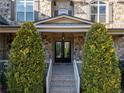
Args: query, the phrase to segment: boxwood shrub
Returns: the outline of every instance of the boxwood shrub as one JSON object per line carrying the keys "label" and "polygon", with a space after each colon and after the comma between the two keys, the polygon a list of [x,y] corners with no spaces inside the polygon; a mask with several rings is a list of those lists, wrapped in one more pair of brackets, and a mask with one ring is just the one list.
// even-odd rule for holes
{"label": "boxwood shrub", "polygon": [[42,45],[42,41],[39,34],[36,30],[36,29],[32,23],[28,22],[23,24],[17,33],[15,38],[13,42],[12,43],[10,52],[9,63],[6,74],[8,89],[9,93],[43,93],[43,89],[44,69],[44,51]]}
{"label": "boxwood shrub", "polygon": [[113,44],[113,41],[111,36],[107,34],[107,30],[104,25],[99,23],[94,23],[91,28],[87,34],[86,37],[86,41],[84,47],[84,52],[83,56],[84,60],[82,66],[82,73],[81,78],[82,82],[81,84],[83,91],[83,93],[120,93],[121,88],[120,87],[121,78],[119,66],[119,62],[117,58]]}

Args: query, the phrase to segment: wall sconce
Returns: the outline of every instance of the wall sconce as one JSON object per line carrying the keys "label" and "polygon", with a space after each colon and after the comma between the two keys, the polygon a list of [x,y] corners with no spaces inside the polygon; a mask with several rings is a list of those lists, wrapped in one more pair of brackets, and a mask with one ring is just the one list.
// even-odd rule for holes
{"label": "wall sconce", "polygon": [[64,34],[63,32],[62,34],[62,40],[64,40],[65,39]]}

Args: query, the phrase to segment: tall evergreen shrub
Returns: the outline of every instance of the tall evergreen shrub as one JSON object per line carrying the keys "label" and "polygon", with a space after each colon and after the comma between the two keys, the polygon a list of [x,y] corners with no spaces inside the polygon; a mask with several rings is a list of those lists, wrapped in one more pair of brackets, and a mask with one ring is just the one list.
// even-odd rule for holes
{"label": "tall evergreen shrub", "polygon": [[93,25],[92,26],[88,33],[87,34],[85,43],[84,48],[84,57],[83,55],[84,61],[82,65],[82,74],[81,78],[82,82],[81,84],[83,91],[83,93],[120,93],[120,74],[119,63],[116,56],[115,51],[113,44],[112,38],[111,36],[107,34],[107,30],[103,24],[97,23]]}
{"label": "tall evergreen shrub", "polygon": [[40,37],[40,36],[36,30],[36,29],[32,23],[28,22],[26,23],[24,23],[19,30],[16,35],[16,37],[12,43],[11,49],[10,52],[10,57],[7,70],[6,76],[7,80],[8,88],[9,93],[43,93],[43,89],[44,69],[44,53],[42,45],[42,41]]}

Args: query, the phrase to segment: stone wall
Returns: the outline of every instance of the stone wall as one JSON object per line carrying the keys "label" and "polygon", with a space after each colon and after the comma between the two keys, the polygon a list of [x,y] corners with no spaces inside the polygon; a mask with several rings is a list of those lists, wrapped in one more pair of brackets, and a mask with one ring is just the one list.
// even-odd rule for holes
{"label": "stone wall", "polygon": [[[112,22],[110,22],[106,25],[110,28],[123,28],[124,22],[124,0],[102,0],[106,2],[106,3],[108,2],[113,4],[113,9]],[[53,9],[52,4],[53,6],[52,1],[53,0],[35,0],[35,12],[37,12],[35,16],[36,16],[36,20],[38,20],[51,17],[52,15],[52,10],[53,12],[52,7]],[[93,0],[73,0],[71,1],[73,1],[74,5],[74,16],[81,18],[90,20],[90,2]],[[14,20],[15,20],[14,17],[10,17],[13,16],[15,15],[15,12],[11,13],[13,11],[11,10],[15,11],[16,10],[10,8],[12,8],[12,0],[0,0],[0,15],[1,15],[8,20],[12,18]],[[70,4],[68,4],[71,0],[70,0],[69,1],[69,2],[65,4],[64,3],[62,7],[68,7],[66,6]],[[64,1],[62,0],[57,0],[57,2]],[[58,8],[61,8],[61,4],[60,4]],[[15,4],[15,0],[13,0],[14,2]],[[69,8],[71,9],[70,6]]]}
{"label": "stone wall", "polygon": [[114,2],[113,5],[113,22],[108,26],[111,28],[123,28],[124,26],[124,2]]}
{"label": "stone wall", "polygon": [[74,2],[74,16],[85,19],[90,20],[90,5],[88,3],[78,2]]}
{"label": "stone wall", "polygon": [[5,19],[9,20],[11,17],[11,0],[0,0],[0,15],[2,15]]}
{"label": "stone wall", "polygon": [[0,60],[3,59],[8,59],[9,51],[11,47],[11,44],[16,35],[15,33],[0,33]]}
{"label": "stone wall", "polygon": [[120,59],[124,59],[124,36],[113,36],[114,45],[116,50],[117,55],[119,58]]}
{"label": "stone wall", "polygon": [[40,0],[40,11],[39,18],[42,19],[48,18],[51,17],[51,6],[52,2],[49,0]]}
{"label": "stone wall", "polygon": [[85,40],[84,34],[80,34],[82,33],[78,34],[75,34],[74,37],[74,50],[73,48],[74,52],[73,55],[75,60],[80,61],[82,60],[83,52],[84,39]]}
{"label": "stone wall", "polygon": [[[71,41],[71,56],[72,60],[75,59],[75,60],[80,61],[82,60],[83,50],[84,38],[84,34],[82,33],[65,33],[64,36],[64,40],[67,41]],[[46,61],[49,61],[49,59],[53,59],[54,62],[55,54],[55,42],[58,41],[62,41],[62,33],[42,33],[41,36],[42,36],[43,44],[45,52],[45,57]]]}

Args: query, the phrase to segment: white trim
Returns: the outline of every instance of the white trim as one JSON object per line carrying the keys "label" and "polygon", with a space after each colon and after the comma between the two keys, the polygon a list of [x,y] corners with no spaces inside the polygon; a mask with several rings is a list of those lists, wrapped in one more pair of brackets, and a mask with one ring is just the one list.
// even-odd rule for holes
{"label": "white trim", "polygon": [[88,30],[86,29],[67,29],[69,30],[65,29],[39,29],[38,32],[58,32],[56,33],[63,32],[76,32],[74,33],[79,32],[88,32]]}
{"label": "white trim", "polygon": [[0,63],[7,62],[9,61],[7,60],[0,60]]}
{"label": "white trim", "polygon": [[[109,10],[108,6],[109,8],[108,3],[105,2],[101,0],[94,0],[90,2],[90,20],[91,18],[92,13],[91,10],[91,6],[96,6],[97,8],[97,22],[100,22],[100,6],[105,6],[106,8],[105,13],[106,11],[105,16],[105,23],[108,23],[109,21],[109,15],[108,17],[109,13],[109,12],[108,8]],[[92,2],[97,2],[97,4],[92,4]],[[106,4],[100,4],[100,2],[104,2]],[[94,13],[94,15],[95,15],[95,14]]]}
{"label": "white trim", "polygon": [[35,25],[41,24],[46,22],[53,21],[57,19],[64,18],[68,18],[76,21],[83,22],[89,24],[94,24],[92,22],[81,19],[69,16],[65,15],[60,15],[62,16],[56,16],[58,17],[51,18],[37,22],[36,21]]}
{"label": "white trim", "polygon": [[50,25],[52,26],[48,25],[40,25],[35,27],[40,28],[64,28],[64,29],[68,28],[72,29],[75,28],[73,29],[80,28],[90,28],[92,26],[87,26],[81,25],[77,26],[79,25],[75,26],[71,26],[73,25],[67,26],[69,25],[65,26],[67,25],[63,26],[59,26],[55,25],[55,26]]}
{"label": "white trim", "polygon": [[98,16],[97,14],[98,19],[97,17],[97,22],[100,22],[100,12],[99,14],[100,10],[100,7],[99,0],[97,1],[98,5],[96,5],[98,9],[97,12]]}
{"label": "white trim", "polygon": [[109,11],[110,13],[109,8],[109,2],[107,2],[106,5],[106,23],[109,23],[109,17],[110,19]]}
{"label": "white trim", "polygon": [[76,89],[76,93],[80,93],[80,78],[78,69],[77,64],[75,59],[73,62],[74,74],[75,83]]}
{"label": "white trim", "polygon": [[46,93],[49,93],[50,89],[50,84],[52,77],[52,68],[53,70],[52,61],[50,58],[50,61],[47,74],[46,79]]}
{"label": "white trim", "polygon": [[75,63],[80,63],[78,64],[82,63],[82,61],[78,61]]}

